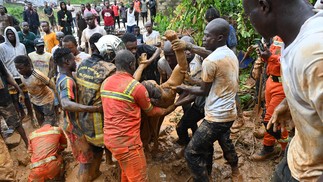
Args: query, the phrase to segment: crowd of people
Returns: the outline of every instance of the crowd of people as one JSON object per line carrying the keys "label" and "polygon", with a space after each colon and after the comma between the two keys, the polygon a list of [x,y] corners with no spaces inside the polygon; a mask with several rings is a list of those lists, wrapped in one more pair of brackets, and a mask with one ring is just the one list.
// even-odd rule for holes
{"label": "crowd of people", "polygon": [[[5,6],[0,6],[0,32],[2,39],[0,46],[0,115],[4,118],[7,129],[6,133],[18,132],[23,140],[30,155],[30,173],[27,181],[64,180],[64,164],[62,154],[69,142],[75,160],[79,164],[78,181],[92,181],[101,175],[100,166],[104,153],[107,165],[117,161],[121,169],[121,181],[148,181],[147,166],[145,152],[150,152],[149,143],[154,142],[154,149],[158,149],[158,141],[159,131],[165,117],[181,105],[184,113],[176,128],[178,136],[177,144],[183,148],[185,158],[193,181],[210,181],[212,169],[214,148],[213,143],[217,140],[223,152],[223,157],[231,167],[233,180],[241,180],[242,176],[238,164],[239,158],[230,137],[231,129],[241,127],[244,123],[238,97],[239,83],[239,63],[236,53],[237,39],[234,27],[221,17],[217,8],[210,7],[204,17],[207,23],[205,27],[202,47],[198,46],[190,36],[180,36],[174,31],[168,29],[165,33],[166,40],[162,40],[159,32],[153,30],[154,20],[156,13],[156,0],[133,0],[127,9],[122,2],[115,1],[110,9],[110,1],[104,2],[104,9],[97,5],[92,9],[90,4],[82,5],[79,12],[69,3],[61,2],[56,21],[53,9],[45,3],[44,11],[49,21],[40,21],[37,12],[30,2],[23,14],[24,21],[19,25],[14,24],[14,18],[6,12]],[[251,160],[260,161],[271,158],[277,152],[274,146],[277,141],[284,156],[274,172],[272,180],[276,182],[284,181],[312,181],[323,180],[323,59],[322,51],[323,45],[322,12],[315,12],[312,5],[303,0],[262,0],[243,0],[243,6],[246,14],[254,27],[263,38],[263,42],[256,47],[259,58],[255,61],[251,76],[256,79],[265,78],[265,110],[263,121],[266,130],[261,151],[251,156]],[[0,138],[0,180],[14,180],[13,163],[2,136]],[[35,129],[28,137],[21,122],[31,122]],[[127,31],[120,37],[113,34],[117,25],[120,30],[120,20]],[[140,14],[147,32],[141,34],[138,24]],[[294,128],[296,136],[289,136],[289,128]],[[59,122],[60,114],[64,119],[63,123]],[[289,122],[293,123],[293,127],[287,127]],[[152,15],[151,20],[147,20],[148,14]],[[188,129],[193,132],[190,137]],[[101,17],[104,27],[100,24]],[[318,0],[317,6],[322,2]]]}

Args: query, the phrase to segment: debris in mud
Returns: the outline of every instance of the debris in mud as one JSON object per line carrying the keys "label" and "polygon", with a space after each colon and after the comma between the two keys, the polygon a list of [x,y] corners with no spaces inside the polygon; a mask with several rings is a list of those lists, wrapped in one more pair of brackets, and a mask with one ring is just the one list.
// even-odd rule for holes
{"label": "debris in mud", "polygon": [[5,139],[5,143],[6,143],[9,149],[11,149],[17,146],[18,146],[21,141],[21,136],[16,132],[13,133],[13,134]]}

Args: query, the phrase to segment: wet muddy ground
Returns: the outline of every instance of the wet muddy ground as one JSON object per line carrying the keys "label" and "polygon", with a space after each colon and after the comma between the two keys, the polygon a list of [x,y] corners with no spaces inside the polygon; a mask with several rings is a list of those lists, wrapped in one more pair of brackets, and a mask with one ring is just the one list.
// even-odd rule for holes
{"label": "wet muddy ground", "polygon": [[[246,181],[257,182],[270,181],[271,176],[275,166],[277,165],[281,158],[281,155],[274,156],[272,159],[261,162],[255,162],[250,160],[250,156],[256,152],[260,151],[262,145],[261,140],[257,139],[252,135],[255,128],[251,117],[250,119],[251,112],[244,112],[245,125],[239,129],[232,131],[231,138],[236,148],[239,158],[239,168],[243,178],[231,179],[231,169],[222,156],[222,150],[216,141],[214,145],[215,149],[214,154],[212,177],[213,181]],[[158,152],[154,151],[146,152],[149,180],[156,182],[178,182],[192,181],[190,174],[183,156],[183,148],[175,143],[177,136],[175,128],[182,115],[181,107],[177,109],[177,110],[165,118],[164,122],[161,128],[159,143],[160,141]],[[27,181],[29,171],[27,153],[22,140],[19,145],[11,149],[11,155],[14,161],[16,171],[17,181]],[[120,175],[120,170],[117,165],[107,165],[103,158],[100,170],[101,170],[102,174],[95,182],[103,181],[112,182],[118,181]],[[77,181],[76,175],[77,177],[78,165],[74,160],[69,147],[64,153],[64,157],[66,164],[66,182],[73,182]],[[34,129],[28,120],[23,126],[28,134]]]}

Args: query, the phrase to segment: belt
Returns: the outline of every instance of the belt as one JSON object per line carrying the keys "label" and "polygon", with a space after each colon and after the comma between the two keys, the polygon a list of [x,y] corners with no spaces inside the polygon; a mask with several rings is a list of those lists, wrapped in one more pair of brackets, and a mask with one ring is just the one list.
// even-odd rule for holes
{"label": "belt", "polygon": [[30,163],[30,167],[29,165],[30,169],[32,169],[40,166],[44,164],[52,161],[57,159],[56,156],[52,156],[48,157],[44,159],[37,162],[35,162],[31,164]]}
{"label": "belt", "polygon": [[271,78],[273,82],[280,82],[281,83],[282,82],[282,78],[280,76],[276,76],[270,75]]}

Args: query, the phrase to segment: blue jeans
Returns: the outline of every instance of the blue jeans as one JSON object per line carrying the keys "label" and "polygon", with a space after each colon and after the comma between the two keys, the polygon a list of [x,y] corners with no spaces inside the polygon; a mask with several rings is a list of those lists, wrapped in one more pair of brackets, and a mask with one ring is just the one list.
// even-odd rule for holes
{"label": "blue jeans", "polygon": [[212,171],[213,157],[214,150],[213,145],[214,141],[218,141],[223,151],[224,157],[232,167],[237,167],[238,163],[238,159],[237,154],[230,138],[230,129],[234,121],[228,122],[213,122],[211,123],[204,119],[204,120],[198,128],[194,134],[186,149],[184,154],[190,170],[194,180],[194,182],[208,182]]}
{"label": "blue jeans", "polygon": [[135,26],[137,25],[129,26],[127,24],[127,33],[135,33],[133,31]]}

